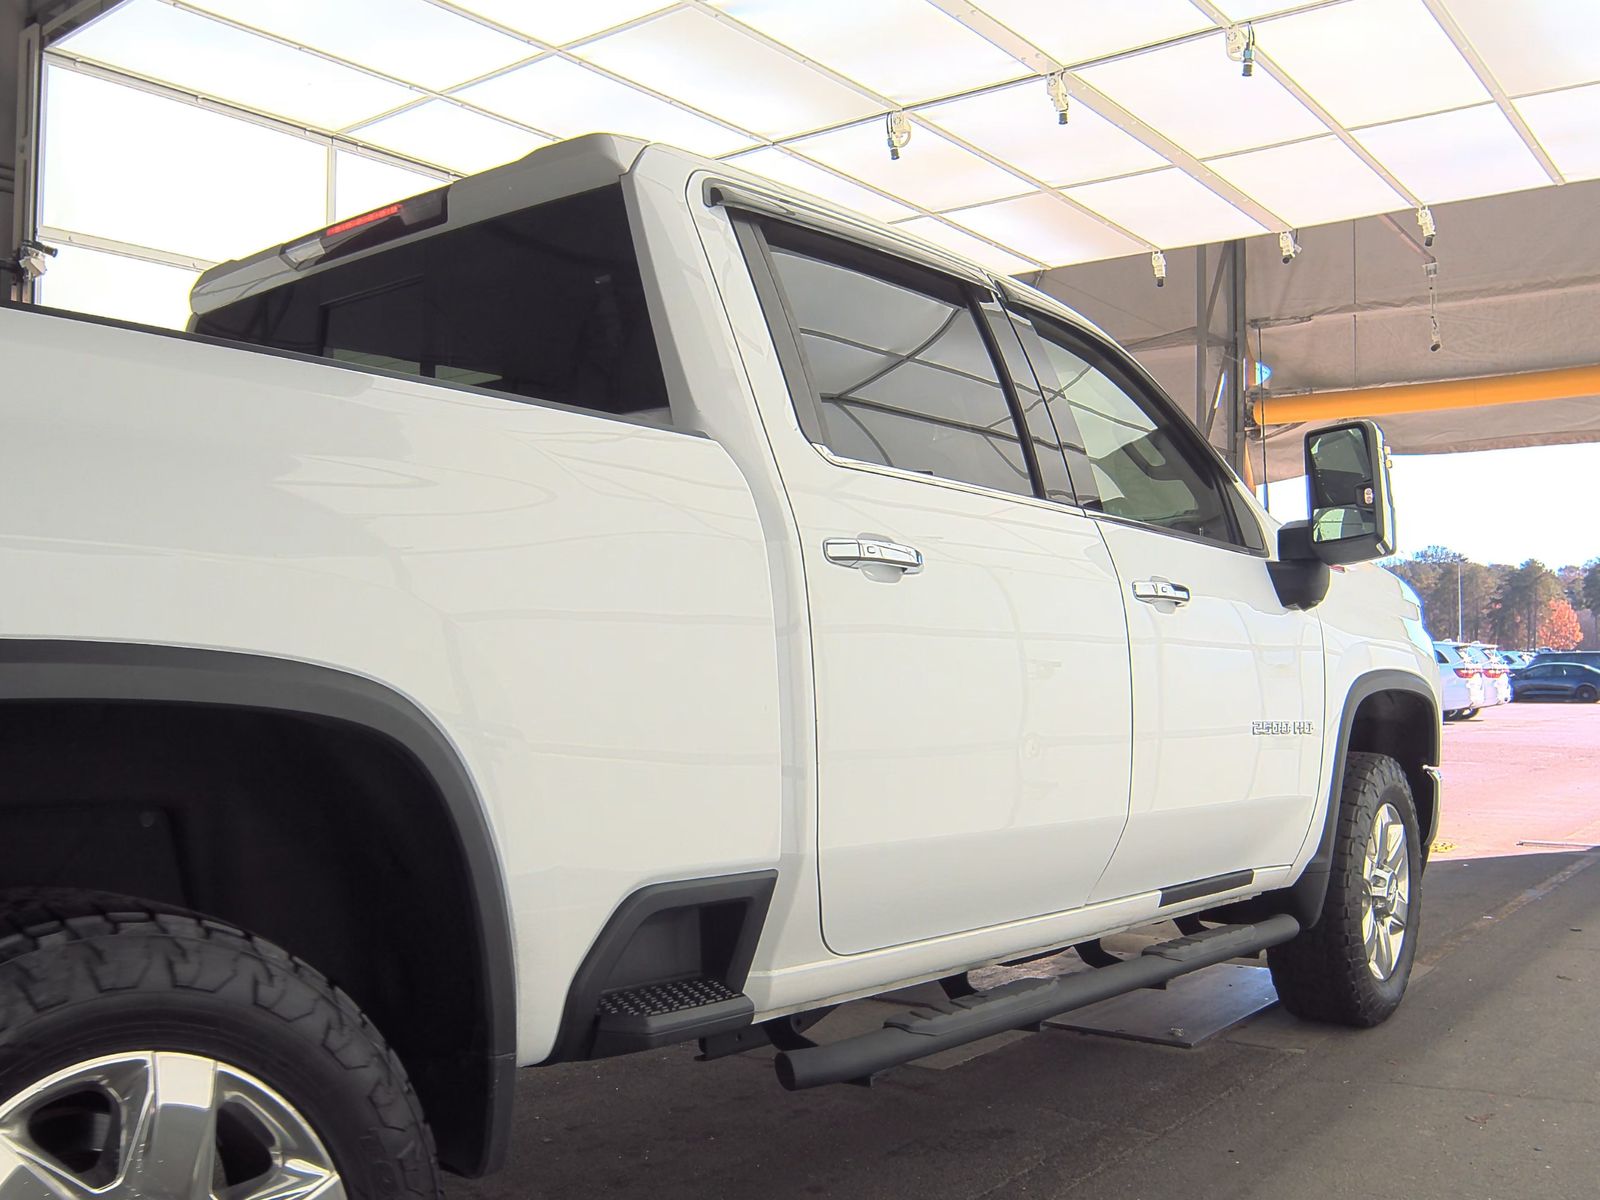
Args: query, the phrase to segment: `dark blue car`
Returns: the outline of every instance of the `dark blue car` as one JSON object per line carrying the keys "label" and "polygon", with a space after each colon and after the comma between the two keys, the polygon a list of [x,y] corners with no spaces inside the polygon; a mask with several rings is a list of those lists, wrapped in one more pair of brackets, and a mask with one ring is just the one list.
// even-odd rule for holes
{"label": "dark blue car", "polygon": [[1545,662],[1532,665],[1511,675],[1512,699],[1516,701],[1540,699],[1576,700],[1582,702],[1594,702],[1600,699],[1600,669],[1582,664],[1566,662]]}

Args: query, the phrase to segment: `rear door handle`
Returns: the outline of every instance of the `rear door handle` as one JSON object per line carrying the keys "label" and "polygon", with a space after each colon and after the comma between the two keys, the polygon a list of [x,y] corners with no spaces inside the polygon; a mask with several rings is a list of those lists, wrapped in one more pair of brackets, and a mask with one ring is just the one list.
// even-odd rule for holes
{"label": "rear door handle", "polygon": [[1187,586],[1162,579],[1151,579],[1132,582],[1132,594],[1141,601],[1152,604],[1165,603],[1180,605],[1188,603],[1192,594]]}
{"label": "rear door handle", "polygon": [[824,540],[822,548],[824,556],[828,561],[841,566],[858,568],[879,565],[895,568],[907,575],[921,573],[924,563],[923,555],[913,547],[874,537],[863,536],[857,538]]}

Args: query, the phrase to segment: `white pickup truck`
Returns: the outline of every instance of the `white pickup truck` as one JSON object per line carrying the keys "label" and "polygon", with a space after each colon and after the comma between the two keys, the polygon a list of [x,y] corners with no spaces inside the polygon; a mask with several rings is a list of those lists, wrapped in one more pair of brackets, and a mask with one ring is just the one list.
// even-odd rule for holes
{"label": "white pickup truck", "polygon": [[[595,134],[211,270],[195,286],[187,334],[11,305],[0,321],[0,1197],[379,1200],[437,1195],[442,1167],[481,1175],[503,1158],[513,1069],[699,1040],[705,1058],[771,1044],[786,1087],[847,1081],[1226,959],[1265,951],[1283,1003],[1302,1017],[1369,1026],[1398,1005],[1416,949],[1422,867],[1439,816],[1437,675],[1414,595],[1369,561],[1393,548],[1386,456],[1376,427],[1357,421],[1307,436],[1312,520],[1279,527],[1124,351],[1055,300],[891,228],[671,149]],[[949,1010],[819,1045],[805,1031],[834,1004],[930,979],[944,982]],[[975,993],[970,969],[1071,947],[1084,969]],[[1097,939],[1168,918],[1182,936],[1118,960]]]}

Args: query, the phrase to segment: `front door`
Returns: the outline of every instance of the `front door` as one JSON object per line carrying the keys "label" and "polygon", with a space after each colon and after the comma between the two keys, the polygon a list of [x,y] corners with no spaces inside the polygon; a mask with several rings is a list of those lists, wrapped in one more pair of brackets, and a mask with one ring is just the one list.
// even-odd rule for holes
{"label": "front door", "polygon": [[1038,495],[1036,460],[1019,435],[1014,395],[1001,381],[973,286],[895,258],[791,227],[767,223],[753,263],[774,330],[793,334],[788,372],[805,438],[772,431],[803,550],[816,670],[819,875],[825,941],[837,953],[857,953],[1081,906],[1110,858],[1127,815],[1131,710],[1126,632],[1118,582],[1100,532],[1084,514]]}
{"label": "front door", "polygon": [[1038,316],[1026,341],[1065,441],[1075,489],[1101,529],[1116,566],[1127,616],[1133,671],[1134,760],[1129,822],[1114,859],[1090,899],[1103,900],[1208,881],[1220,890],[1241,871],[1292,863],[1317,809],[1323,739],[1324,673],[1321,621],[1312,613],[1284,608],[1270,582],[1262,530],[1230,475],[1149,381],[1114,348],[1088,331]]}

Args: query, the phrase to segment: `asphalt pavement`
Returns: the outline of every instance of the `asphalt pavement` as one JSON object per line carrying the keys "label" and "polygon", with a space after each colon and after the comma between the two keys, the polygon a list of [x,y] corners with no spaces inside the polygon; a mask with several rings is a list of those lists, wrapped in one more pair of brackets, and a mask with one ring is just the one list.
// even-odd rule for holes
{"label": "asphalt pavement", "polygon": [[505,1172],[484,1181],[450,1181],[448,1200],[531,1198],[903,1198],[1050,1197],[1319,1200],[1331,1197],[1402,1197],[1417,1200],[1594,1200],[1600,1193],[1600,848],[1600,763],[1600,706],[1514,705],[1446,730],[1446,808],[1434,861],[1427,872],[1418,964],[1404,1005],[1376,1030],[1354,1031],[1303,1024],[1274,1007],[1189,1050],[1055,1029],[1006,1036],[965,1061],[899,1068],[870,1088],[842,1086],[789,1095],[776,1086],[769,1060],[754,1055],[696,1064],[691,1047],[521,1073],[511,1159]]}

